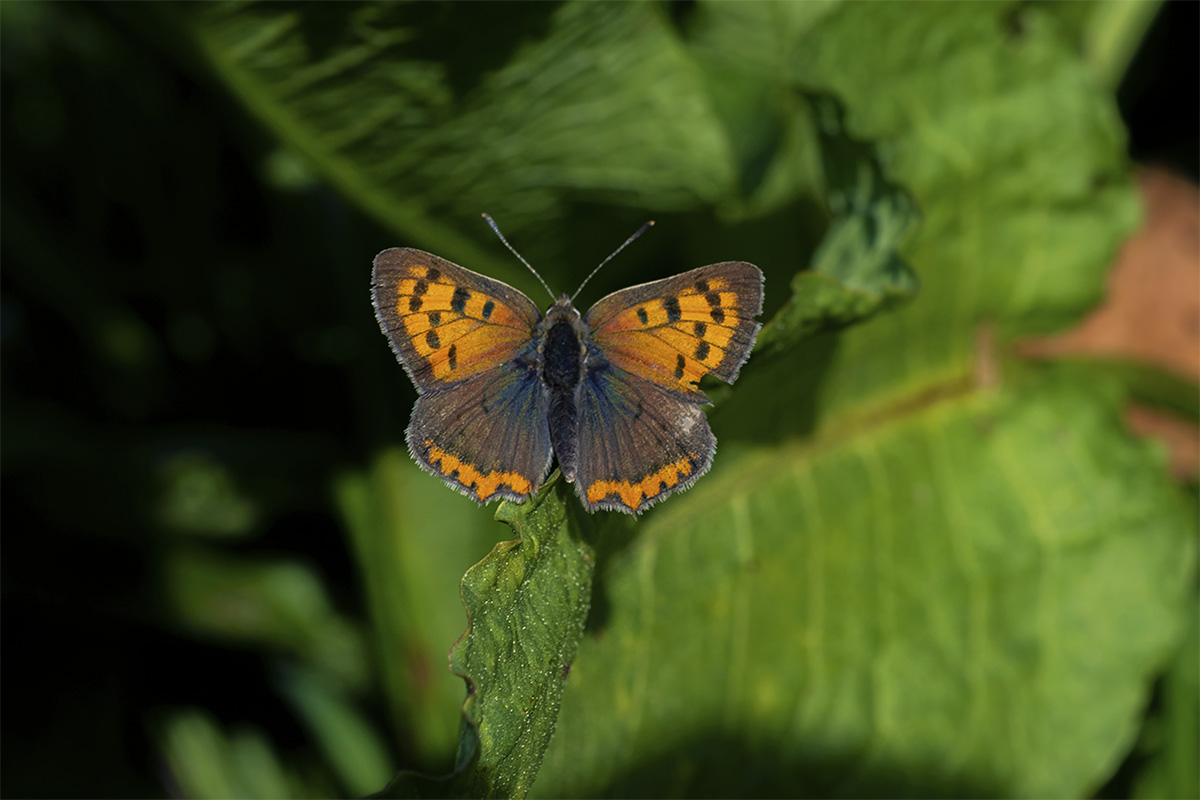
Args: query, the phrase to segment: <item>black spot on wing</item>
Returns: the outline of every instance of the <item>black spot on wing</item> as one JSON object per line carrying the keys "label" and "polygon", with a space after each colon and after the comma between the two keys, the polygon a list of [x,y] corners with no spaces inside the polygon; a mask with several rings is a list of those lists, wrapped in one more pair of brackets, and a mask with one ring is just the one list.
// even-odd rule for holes
{"label": "black spot on wing", "polygon": [[667,314],[669,323],[674,323],[680,320],[681,316],[681,309],[677,298],[672,297],[663,300],[663,307]]}
{"label": "black spot on wing", "polygon": [[466,304],[471,295],[470,291],[461,287],[457,287],[453,293],[450,306],[453,311],[459,314],[464,313]]}
{"label": "black spot on wing", "polygon": [[675,377],[678,381],[683,377],[686,364],[686,358],[680,353],[677,358],[675,373]]}
{"label": "black spot on wing", "polygon": [[706,280],[699,280],[695,285],[696,291],[702,294],[709,292],[709,286]]}
{"label": "black spot on wing", "polygon": [[639,307],[636,312],[639,320],[642,325],[647,325],[649,320],[648,319],[648,315],[645,309],[641,307]]}
{"label": "black spot on wing", "polygon": [[424,280],[418,280],[415,285],[413,291],[413,295],[418,297],[425,294],[428,290],[428,283]]}
{"label": "black spot on wing", "polygon": [[451,344],[448,353],[448,363],[451,370],[455,370],[457,365],[456,350],[456,344]]}
{"label": "black spot on wing", "polygon": [[708,357],[710,350],[709,343],[701,341],[696,347],[694,356],[697,361],[703,362]]}
{"label": "black spot on wing", "polygon": [[432,330],[426,331],[425,339],[427,344],[430,348],[435,350],[440,347],[440,341],[436,331]]}
{"label": "black spot on wing", "polygon": [[723,310],[719,307],[715,307],[710,310],[710,315],[713,321],[719,324],[723,323],[725,320],[725,315]]}
{"label": "black spot on wing", "polygon": [[488,320],[493,312],[496,304],[491,300],[487,300],[482,309],[482,317],[484,320]]}
{"label": "black spot on wing", "polygon": [[440,325],[441,315],[441,311],[433,311],[428,314],[429,323],[433,327]]}
{"label": "black spot on wing", "polygon": [[418,296],[411,296],[409,302],[409,308],[410,312],[415,312],[419,310],[422,305],[422,299]]}
{"label": "black spot on wing", "polygon": [[435,268],[430,268],[426,274],[425,279],[430,282],[436,282],[440,277],[440,271]]}
{"label": "black spot on wing", "polygon": [[696,337],[700,338],[704,338],[706,334],[707,327],[705,322],[700,321],[694,322],[694,332]]}

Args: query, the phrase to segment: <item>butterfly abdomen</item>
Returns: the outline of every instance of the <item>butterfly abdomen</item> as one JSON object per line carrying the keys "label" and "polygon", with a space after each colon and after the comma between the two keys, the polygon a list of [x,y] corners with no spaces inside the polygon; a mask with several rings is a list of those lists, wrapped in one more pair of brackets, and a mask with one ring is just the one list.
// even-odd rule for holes
{"label": "butterfly abdomen", "polygon": [[546,331],[542,353],[542,380],[549,394],[549,401],[547,417],[551,441],[560,469],[568,482],[573,482],[575,476],[578,417],[577,393],[582,376],[582,349],[579,336],[568,314],[554,314],[552,310],[546,321],[549,325]]}

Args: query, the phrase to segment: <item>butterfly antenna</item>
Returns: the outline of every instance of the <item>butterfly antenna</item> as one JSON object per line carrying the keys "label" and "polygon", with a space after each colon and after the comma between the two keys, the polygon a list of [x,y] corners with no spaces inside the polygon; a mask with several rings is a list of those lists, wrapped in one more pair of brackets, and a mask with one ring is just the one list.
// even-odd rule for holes
{"label": "butterfly antenna", "polygon": [[499,229],[497,225],[494,221],[487,213],[483,213],[482,216],[502,242],[536,277],[550,295],[552,300],[556,299],[554,294],[541,276],[509,243]]}
{"label": "butterfly antenna", "polygon": [[652,220],[645,223],[609,256],[596,267],[587,277],[571,297],[572,302],[596,273],[620,252],[656,223]]}

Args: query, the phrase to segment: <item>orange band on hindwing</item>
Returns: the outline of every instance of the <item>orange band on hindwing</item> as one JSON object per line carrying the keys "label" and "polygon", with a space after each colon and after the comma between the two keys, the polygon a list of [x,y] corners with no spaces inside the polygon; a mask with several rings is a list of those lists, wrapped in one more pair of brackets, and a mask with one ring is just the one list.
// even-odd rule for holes
{"label": "orange band on hindwing", "polygon": [[587,502],[597,504],[615,495],[630,511],[636,511],[644,501],[649,501],[663,492],[674,487],[691,474],[695,468],[694,459],[690,456],[681,459],[677,462],[667,465],[653,473],[635,482],[602,480],[594,482],[586,487]]}
{"label": "orange band on hindwing", "polygon": [[457,483],[474,495],[479,502],[486,502],[496,495],[502,486],[507,485],[512,492],[519,495],[529,495],[532,490],[531,480],[517,473],[494,470],[485,473],[427,441],[427,460],[438,472]]}

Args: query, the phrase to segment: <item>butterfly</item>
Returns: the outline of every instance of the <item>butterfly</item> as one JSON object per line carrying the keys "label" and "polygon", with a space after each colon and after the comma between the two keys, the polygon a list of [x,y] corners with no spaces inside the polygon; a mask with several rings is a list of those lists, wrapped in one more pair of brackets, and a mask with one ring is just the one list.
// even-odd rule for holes
{"label": "butterfly", "polygon": [[[421,467],[481,504],[501,497],[521,502],[540,490],[554,459],[589,513],[602,508],[637,514],[673,493],[689,488],[710,466],[716,443],[702,409],[709,401],[696,383],[707,374],[732,384],[754,345],[762,306],[763,274],[754,264],[733,261],[714,264],[611,293],[582,315],[564,294],[544,313],[521,291],[432,254],[409,248],[390,248],[375,257],[372,290],[377,321],[419,393],[406,435],[409,451]],[[484,214],[505,245],[525,263]]]}

